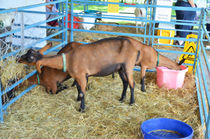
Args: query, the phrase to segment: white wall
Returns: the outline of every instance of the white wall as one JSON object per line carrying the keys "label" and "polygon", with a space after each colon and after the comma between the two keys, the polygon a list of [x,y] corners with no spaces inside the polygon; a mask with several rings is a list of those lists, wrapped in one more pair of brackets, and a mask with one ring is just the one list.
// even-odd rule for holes
{"label": "white wall", "polygon": [[[7,9],[14,8],[31,5],[35,4],[44,3],[44,0],[0,0],[0,8],[5,8]],[[46,20],[46,15],[42,14],[36,14],[28,13],[24,13],[24,24],[31,24]],[[46,29],[40,28],[33,28],[25,30],[24,31],[24,35],[27,36],[34,37],[38,37],[42,38],[46,37]],[[20,24],[21,22],[21,14],[18,12],[14,12],[6,15],[7,17],[11,17],[12,16],[15,20],[14,24],[15,23]],[[27,10],[40,11],[46,11],[45,5],[41,7],[33,8]],[[10,40],[12,39],[13,44],[17,45],[21,45],[21,40],[17,38],[10,38]],[[26,39],[24,39],[24,46],[26,46],[38,40]],[[41,43],[40,43],[33,47],[43,47],[46,43],[47,42],[43,42]],[[11,27],[14,29],[19,28],[21,27],[13,26]],[[19,33],[15,33],[15,35],[21,35],[21,32],[17,32]],[[7,19],[2,19],[5,20]]]}

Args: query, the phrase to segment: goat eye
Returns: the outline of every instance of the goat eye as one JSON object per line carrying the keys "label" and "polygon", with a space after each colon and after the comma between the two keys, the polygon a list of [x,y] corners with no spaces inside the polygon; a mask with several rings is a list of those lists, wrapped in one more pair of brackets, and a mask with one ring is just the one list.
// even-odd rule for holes
{"label": "goat eye", "polygon": [[35,58],[33,56],[29,56],[31,57],[29,58],[33,60]]}

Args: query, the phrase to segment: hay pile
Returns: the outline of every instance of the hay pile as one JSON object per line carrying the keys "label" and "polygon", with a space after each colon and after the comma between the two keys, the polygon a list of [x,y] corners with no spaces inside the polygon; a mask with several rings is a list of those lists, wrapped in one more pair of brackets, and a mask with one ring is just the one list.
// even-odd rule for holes
{"label": "hay pile", "polygon": [[[0,126],[0,136],[4,138],[74,138],[142,138],[139,128],[142,122],[148,119],[158,117],[174,118],[187,123],[192,126],[195,132],[195,138],[200,138],[201,134],[201,128],[197,101],[196,90],[191,76],[187,76],[191,82],[191,87],[189,88],[175,90],[159,89],[155,83],[156,73],[147,73],[146,84],[147,93],[140,92],[139,77],[139,73],[135,71],[135,80],[136,84],[135,91],[135,105],[129,106],[130,91],[128,89],[126,101],[123,104],[118,101],[121,95],[122,87],[121,81],[117,73],[114,80],[109,76],[101,78],[90,77],[89,80],[90,89],[86,92],[86,104],[87,108],[85,113],[78,112],[80,102],[76,102],[77,93],[76,88],[70,88],[65,90],[56,95],[47,94],[42,86],[37,87],[23,97],[8,109],[8,114],[5,118],[5,123]],[[72,78],[64,83],[70,86],[73,81]]]}
{"label": "hay pile", "polygon": [[5,60],[1,60],[0,63],[0,77],[2,78],[0,78],[5,89],[8,85],[9,85],[10,81],[14,80],[18,80],[19,78],[24,76],[26,73],[24,69],[24,64],[20,64],[16,62],[16,58],[15,57],[11,57]]}
{"label": "hay pile", "polygon": [[[8,108],[8,115],[4,117],[5,123],[0,125],[0,134],[1,138],[31,138],[29,139],[38,138],[44,139],[55,138],[134,138],[143,138],[139,129],[142,122],[148,119],[159,117],[171,118],[180,120],[188,124],[193,127],[195,138],[202,138],[202,129],[200,123],[199,110],[197,100],[194,77],[191,75],[186,75],[184,87],[182,89],[172,90],[157,87],[156,83],[156,73],[146,73],[146,86],[147,94],[140,91],[140,76],[139,72],[135,72],[134,77],[136,83],[135,92],[135,103],[133,106],[129,106],[130,90],[127,90],[127,97],[124,103],[120,103],[119,100],[122,90],[122,83],[117,73],[114,80],[110,76],[98,78],[94,77],[90,77],[89,80],[90,89],[86,93],[86,113],[77,112],[81,103],[76,101],[77,95],[77,91],[75,87],[69,87],[73,82],[73,78],[63,83],[68,85],[69,89],[64,90],[56,95],[47,94],[44,88],[40,86],[38,86]],[[109,37],[111,35],[103,34],[95,34],[78,32],[74,32],[75,41],[81,41],[90,42],[104,38]],[[13,78],[11,77],[7,74],[4,78]],[[17,67],[12,69],[16,71]],[[131,31],[135,32],[135,28]]]}

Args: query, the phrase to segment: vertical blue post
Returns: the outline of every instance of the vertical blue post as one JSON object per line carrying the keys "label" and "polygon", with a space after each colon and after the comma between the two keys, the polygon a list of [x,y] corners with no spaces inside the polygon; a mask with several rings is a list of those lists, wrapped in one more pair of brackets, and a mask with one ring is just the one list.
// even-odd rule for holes
{"label": "vertical blue post", "polygon": [[24,41],[25,43],[24,38],[24,14],[25,13],[21,12],[21,47],[24,48]]}
{"label": "vertical blue post", "polygon": [[[207,121],[207,125],[206,126],[207,126],[207,131],[206,132],[208,133],[208,139],[210,137],[210,112],[208,112],[208,119],[207,119],[208,121]],[[206,19],[206,12],[205,9],[202,9],[202,12],[205,13],[203,14],[204,15],[202,19],[203,21],[202,23],[204,28],[206,23],[206,20],[205,20]],[[202,29],[201,39],[203,39],[204,29]],[[199,50],[199,53],[201,51],[200,49],[202,49],[200,48]],[[208,93],[209,91],[207,92]],[[210,100],[207,100],[210,101]],[[200,46],[201,47],[201,46]]]}
{"label": "vertical blue post", "polygon": [[0,82],[0,123],[3,123],[3,111],[2,98],[3,92],[2,88],[2,84]]}
{"label": "vertical blue post", "polygon": [[71,23],[70,32],[71,30],[70,35],[70,42],[74,41],[73,40],[73,8],[74,8],[73,4],[74,0],[71,0],[71,22],[70,20]]}
{"label": "vertical blue post", "polygon": [[[59,4],[61,4],[61,8],[60,11],[59,9],[60,13],[64,14],[64,3],[63,2]],[[62,17],[62,26],[61,27],[62,31],[64,30],[64,24],[65,20],[64,22],[64,17]],[[65,32],[63,32],[62,33],[62,44],[63,42],[62,47],[64,46],[64,38]],[[68,16],[65,18],[68,19]],[[68,12],[67,10],[66,12]],[[66,25],[66,24],[65,23],[65,25]]]}
{"label": "vertical blue post", "polygon": [[201,13],[202,17],[200,18],[199,27],[199,31],[197,41],[196,47],[195,56],[193,67],[193,74],[195,71],[195,67],[197,59],[197,56],[200,55],[201,49],[201,44],[200,47],[199,46],[199,42],[202,43],[199,41],[202,41],[203,37],[203,32],[204,34],[202,27],[201,28],[202,24],[204,24],[206,17],[206,12],[205,12],[203,7]]}
{"label": "vertical blue post", "polygon": [[[146,8],[146,14],[145,18],[147,21],[148,10],[149,0],[147,0],[146,5],[147,5]],[[144,34],[146,37],[147,28],[147,22],[145,22],[145,29]],[[145,36],[144,39],[144,44],[146,44],[146,38]]]}
{"label": "vertical blue post", "polygon": [[65,18],[66,16],[65,21],[65,30],[66,28],[65,33],[65,44],[67,44],[68,40],[68,0],[66,0],[65,5],[66,5],[65,8],[66,13],[65,11]]}
{"label": "vertical blue post", "polygon": [[[152,47],[153,47],[154,36],[155,30],[155,23],[156,25],[155,16],[156,10],[153,9],[153,17],[152,17],[154,21],[153,25],[151,26],[153,26],[152,29],[152,41],[151,39]],[[156,8],[156,7],[155,6],[155,8]]]}
{"label": "vertical blue post", "polygon": [[[153,8],[151,6],[150,8],[150,18],[149,16],[150,20],[151,22],[153,20],[152,17]],[[149,22],[149,34],[147,35],[151,36],[151,24],[153,23]],[[151,39],[149,37],[148,40],[147,44],[150,45],[150,43]],[[152,3],[154,3],[153,1]]]}

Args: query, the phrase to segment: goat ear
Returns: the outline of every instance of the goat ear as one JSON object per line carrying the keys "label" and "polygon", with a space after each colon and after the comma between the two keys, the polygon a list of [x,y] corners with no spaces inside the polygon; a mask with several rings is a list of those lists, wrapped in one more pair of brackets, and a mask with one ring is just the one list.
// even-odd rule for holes
{"label": "goat ear", "polygon": [[35,66],[37,64],[34,62],[30,63],[25,61],[20,60],[17,62],[24,64],[32,66]]}
{"label": "goat ear", "polygon": [[39,53],[43,55],[43,53],[47,50],[52,47],[52,42],[49,43],[39,50]]}
{"label": "goat ear", "polygon": [[36,68],[39,74],[41,74],[41,66],[40,68],[41,64],[39,60],[36,64]]}

